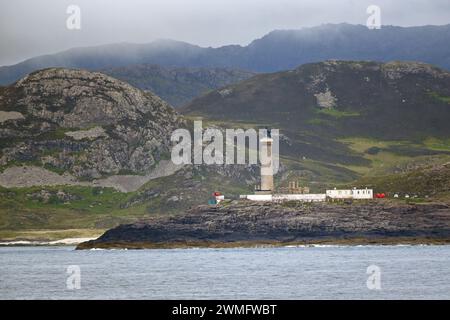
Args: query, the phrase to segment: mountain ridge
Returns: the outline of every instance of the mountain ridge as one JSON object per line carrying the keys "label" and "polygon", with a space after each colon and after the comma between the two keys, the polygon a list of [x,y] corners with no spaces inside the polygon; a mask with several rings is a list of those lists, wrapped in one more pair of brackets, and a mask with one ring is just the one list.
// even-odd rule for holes
{"label": "mountain ridge", "polygon": [[378,30],[371,30],[361,25],[339,24],[328,24],[294,31],[275,31],[253,41],[248,46],[229,45],[216,48],[199,46],[173,40],[160,40],[145,44],[112,44],[94,47],[74,48],[55,54],[42,56],[28,59],[15,65],[0,67],[0,84],[10,84],[31,71],[48,67],[69,67],[96,70],[133,64],[151,63],[166,66],[191,67],[228,67],[260,72],[271,72],[290,69],[301,64],[329,59],[352,60],[408,60],[428,62],[450,70],[450,50],[447,44],[450,40],[450,25],[414,27],[395,27],[385,26]]}

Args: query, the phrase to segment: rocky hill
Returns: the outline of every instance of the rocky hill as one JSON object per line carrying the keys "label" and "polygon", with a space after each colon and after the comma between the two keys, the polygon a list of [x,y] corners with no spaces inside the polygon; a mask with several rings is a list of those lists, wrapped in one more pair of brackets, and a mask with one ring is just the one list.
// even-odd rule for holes
{"label": "rocky hill", "polygon": [[212,92],[195,100],[182,111],[187,114],[202,115],[215,120],[248,121],[279,124],[281,129],[313,132],[343,136],[354,135],[384,139],[410,139],[423,136],[450,136],[450,128],[447,124],[450,114],[450,73],[427,64],[412,62],[396,62],[382,63],[361,61],[357,62],[331,61],[303,65],[291,71],[259,75],[245,81]]}
{"label": "rocky hill", "polygon": [[[40,167],[29,174],[29,179],[38,178],[51,180],[64,172],[57,181],[47,181],[51,184],[74,180],[80,182],[126,174],[147,174],[160,164],[162,160],[167,159],[170,152],[170,136],[173,130],[183,126],[184,122],[168,104],[150,92],[144,92],[126,83],[99,73],[92,73],[87,71],[51,68],[32,73],[14,84],[0,89],[0,140],[1,144],[0,165],[3,171],[2,184],[15,186],[14,181],[21,174],[13,170],[16,165]],[[31,169],[23,168],[22,174]],[[8,177],[8,171],[11,181],[5,181]]]}
{"label": "rocky hill", "polygon": [[98,70],[136,64],[156,64],[166,66],[189,67],[221,67],[234,68],[259,72],[272,72],[291,69],[302,64],[330,59],[351,60],[373,60],[380,61],[401,60],[422,61],[446,68],[450,68],[450,25],[409,27],[384,26],[378,30],[370,30],[364,25],[335,24],[325,24],[320,26],[295,30],[276,30],[251,42],[248,46],[231,45],[215,48],[205,48],[183,42],[168,40],[160,40],[145,44],[124,43],[82,48],[74,48],[63,52],[36,57],[11,66],[0,67],[0,85],[9,84],[35,70],[51,67],[81,68],[92,70]]}
{"label": "rocky hill", "polygon": [[151,91],[175,107],[180,107],[188,103],[193,99],[212,90],[247,79],[256,74],[255,73],[238,69],[214,68],[165,67],[156,65],[142,64],[144,65],[135,65],[106,69],[101,72],[126,82],[138,88]]}
{"label": "rocky hill", "polygon": [[448,205],[435,204],[417,205],[407,205],[378,202],[348,205],[342,204],[300,204],[296,203],[274,204],[256,204],[243,201],[217,206],[200,206],[187,213],[172,217],[148,219],[132,224],[125,225],[109,230],[96,240],[80,244],[77,249],[104,248],[159,248],[195,246],[223,247],[229,246],[284,245],[318,243],[344,243],[348,244],[389,243],[450,243],[450,209]]}
{"label": "rocky hill", "polygon": [[450,120],[450,73],[427,64],[412,62],[392,62],[386,63],[336,61],[332,60],[327,62],[307,64],[290,71],[258,75],[242,82],[209,93],[194,100],[180,112],[193,117],[197,116],[233,127],[254,126],[279,128],[282,135],[280,154],[288,160],[297,162],[297,170],[307,173],[306,180],[316,180],[318,173],[330,172],[329,180],[353,180],[355,176],[369,171],[376,172],[375,167],[384,165],[385,170],[396,162],[416,158],[450,154],[448,118]]}

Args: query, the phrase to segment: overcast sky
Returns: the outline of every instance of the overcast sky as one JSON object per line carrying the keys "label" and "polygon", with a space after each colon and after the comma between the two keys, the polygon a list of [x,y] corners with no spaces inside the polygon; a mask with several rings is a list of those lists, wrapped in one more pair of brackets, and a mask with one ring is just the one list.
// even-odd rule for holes
{"label": "overcast sky", "polygon": [[[118,42],[134,42],[143,43],[162,38],[180,40],[203,46],[211,46],[215,47],[228,44],[238,44],[245,45],[252,41],[275,29],[296,29],[328,23],[348,22],[354,24],[365,24],[368,16],[365,9],[373,3],[381,8],[381,22],[385,25],[411,26],[431,24],[438,25],[450,23],[450,0],[210,0],[0,0],[0,65],[13,64],[33,56],[61,51],[72,47],[94,45]],[[66,12],[68,5],[77,5],[81,10],[81,30],[68,30],[65,22],[69,16]]]}

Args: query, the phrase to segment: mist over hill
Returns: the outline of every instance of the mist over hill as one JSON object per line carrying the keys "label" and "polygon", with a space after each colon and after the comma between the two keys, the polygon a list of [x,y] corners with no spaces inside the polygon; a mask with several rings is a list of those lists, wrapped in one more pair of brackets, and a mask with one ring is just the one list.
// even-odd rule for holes
{"label": "mist over hill", "polygon": [[427,62],[443,68],[450,69],[450,25],[436,26],[404,27],[384,26],[379,30],[371,30],[361,25],[339,24],[326,24],[321,26],[296,30],[276,30],[252,42],[247,46],[232,45],[215,48],[204,48],[184,42],[169,40],[160,40],[145,44],[137,44],[123,43],[71,49],[60,53],[35,57],[14,65],[0,67],[0,84],[9,84],[29,73],[36,70],[49,67],[65,67],[95,70],[119,67],[134,64],[157,64],[163,66],[192,67],[220,67],[235,68],[257,72],[271,72],[291,69],[305,63],[322,61],[329,59],[352,60],[373,60],[380,61],[405,60]]}

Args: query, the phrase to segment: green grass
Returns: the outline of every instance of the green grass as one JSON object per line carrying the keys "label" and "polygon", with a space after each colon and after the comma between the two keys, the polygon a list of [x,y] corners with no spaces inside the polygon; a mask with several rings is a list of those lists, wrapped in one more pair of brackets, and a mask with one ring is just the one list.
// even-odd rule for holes
{"label": "green grass", "polygon": [[330,125],[333,123],[329,121],[330,120],[316,118],[310,119],[307,122],[308,124],[321,126],[324,125]]}
{"label": "green grass", "polygon": [[431,137],[424,139],[423,143],[425,147],[431,150],[444,151],[450,151],[450,138],[444,139],[440,139],[432,137]]}
{"label": "green grass", "polygon": [[63,128],[59,127],[54,130],[42,133],[37,138],[36,136],[36,140],[42,140],[40,141],[49,140],[55,140],[66,139],[69,137],[64,134],[67,132],[76,130],[77,129]]}
{"label": "green grass", "polygon": [[43,167],[48,170],[56,173],[60,175],[64,174],[65,172],[65,170],[61,168],[56,167],[49,163],[46,163]]}
{"label": "green grass", "polygon": [[[86,228],[103,229],[111,227],[123,222],[131,221],[149,214],[144,206],[138,206],[126,209],[121,209],[120,205],[126,201],[133,193],[121,193],[111,188],[104,188],[73,186],[65,186],[63,187],[41,187],[0,189],[0,230],[18,230],[55,229],[60,230],[78,228]],[[60,190],[73,196],[74,200],[65,202],[53,195]],[[43,188],[53,194],[47,201],[30,195],[39,193]]]}
{"label": "green grass", "polygon": [[[438,151],[450,151],[450,141],[430,137],[421,142],[397,141],[394,140],[390,141],[377,140],[359,137],[338,139],[338,141],[346,144],[352,151],[361,155],[372,162],[370,166],[348,165],[341,165],[344,167],[358,173],[363,176],[375,176],[390,173],[395,168],[401,168],[407,166],[407,164],[414,165],[420,165],[428,163],[443,163],[450,160],[450,156],[445,154],[428,155],[418,152],[415,156],[402,152],[403,149],[408,150],[416,150],[426,152],[427,150]],[[367,153],[368,150],[375,147],[381,150],[374,154]]]}
{"label": "green grass", "polygon": [[[348,165],[343,165],[344,167],[349,169],[362,175],[377,175],[398,164],[405,161],[407,161],[411,158],[382,150],[394,145],[405,143],[400,141],[383,141],[365,138],[344,138],[337,141],[347,144],[351,150],[361,155],[372,162],[370,166]],[[381,150],[375,154],[370,154],[366,151],[374,147],[378,148]]]}
{"label": "green grass", "polygon": [[323,108],[321,109],[316,109],[316,113],[326,115],[332,117],[336,119],[339,119],[347,117],[355,117],[360,116],[360,112],[343,111],[332,108]]}
{"label": "green grass", "polygon": [[449,96],[445,96],[438,94],[440,93],[435,92],[431,92],[429,95],[436,100],[442,102],[449,104],[450,104],[450,98]]}

